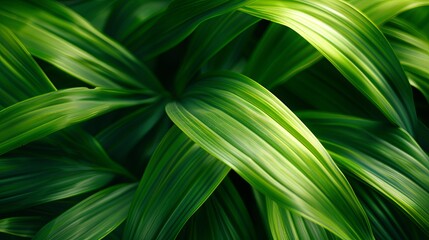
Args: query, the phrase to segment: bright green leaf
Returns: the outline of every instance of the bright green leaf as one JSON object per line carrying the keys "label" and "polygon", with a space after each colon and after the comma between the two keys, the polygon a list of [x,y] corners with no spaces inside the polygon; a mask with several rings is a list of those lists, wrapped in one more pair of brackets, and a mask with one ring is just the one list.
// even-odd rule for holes
{"label": "bright green leaf", "polygon": [[166,108],[168,114],[175,124],[185,132],[188,136],[211,154],[228,165],[259,191],[265,194],[289,209],[325,227],[345,239],[372,239],[372,234],[365,215],[348,183],[321,144],[297,117],[273,95],[257,83],[241,75],[230,73],[220,73],[215,75],[208,76],[190,89],[185,98],[178,102],[170,103]]}

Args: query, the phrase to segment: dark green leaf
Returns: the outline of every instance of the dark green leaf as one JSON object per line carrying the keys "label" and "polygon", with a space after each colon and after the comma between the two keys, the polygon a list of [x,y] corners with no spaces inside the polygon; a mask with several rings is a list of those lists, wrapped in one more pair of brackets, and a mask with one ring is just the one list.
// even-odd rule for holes
{"label": "dark green leaf", "polygon": [[180,230],[191,216],[205,201],[221,182],[228,172],[229,168],[221,162],[215,159],[202,149],[200,148],[176,127],[169,131],[160,144],[149,163],[145,171],[132,204],[124,233],[124,239],[173,239],[179,234]]}
{"label": "dark green leaf", "polygon": [[97,193],[84,200],[47,224],[37,233],[34,239],[63,239],[61,240],[74,239],[101,239],[111,232],[123,222],[126,218],[132,198],[135,192],[136,184],[124,184],[111,187]]}

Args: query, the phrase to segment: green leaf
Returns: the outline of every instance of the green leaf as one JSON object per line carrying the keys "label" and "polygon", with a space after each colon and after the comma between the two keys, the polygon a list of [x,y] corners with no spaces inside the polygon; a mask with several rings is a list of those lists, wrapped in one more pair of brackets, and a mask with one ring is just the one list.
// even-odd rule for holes
{"label": "green leaf", "polygon": [[411,136],[402,129],[385,127],[377,122],[341,115],[316,112],[298,114],[322,142],[340,168],[372,187],[399,206],[412,218],[425,229],[429,229],[429,177],[429,158]]}
{"label": "green leaf", "polygon": [[119,90],[108,90],[100,88],[96,89],[75,88],[43,94],[17,103],[0,111],[0,133],[0,155],[25,144],[48,135],[69,126],[89,119],[119,108],[145,103],[153,102],[157,98],[147,98],[143,93],[138,94]]}
{"label": "green leaf", "polygon": [[241,197],[232,183],[229,178],[225,178],[222,183],[210,197],[192,217],[182,231],[178,239],[194,240],[203,239],[207,240],[230,239],[257,239],[256,231],[247,210]]}
{"label": "green leaf", "polygon": [[56,89],[55,88],[30,55],[13,33],[9,30],[1,25],[0,26],[0,81],[1,85],[0,92],[0,110],[19,101],[24,100],[37,94],[41,94],[53,91]]}
{"label": "green leaf", "polygon": [[399,0],[394,1],[390,0],[374,0],[370,1],[354,0],[344,0],[360,10],[360,11],[364,12],[367,17],[371,19],[371,21],[378,25],[383,23],[402,12],[408,11],[408,10],[416,8],[427,5],[429,5],[429,0],[403,0],[397,1]]}
{"label": "green leaf", "polygon": [[97,189],[107,184],[113,179],[114,175],[104,170],[97,169],[87,164],[81,163],[62,157],[52,156],[31,156],[0,158],[0,206],[1,204],[0,212],[11,212],[20,209],[22,209],[43,203],[77,195]]}
{"label": "green leaf", "polygon": [[351,239],[372,239],[372,234],[365,215],[348,183],[321,144],[297,117],[273,95],[257,83],[241,75],[230,73],[220,73],[207,76],[191,89],[183,100],[168,104],[166,108],[168,114],[175,124],[184,131],[187,135],[204,149],[229,166],[259,191],[297,213],[327,228],[342,238]]}
{"label": "green leaf", "polygon": [[413,129],[417,121],[411,90],[406,77],[400,65],[389,44],[375,25],[366,18],[363,14],[344,2],[336,0],[316,1],[302,1],[258,0],[240,9],[252,15],[266,19],[289,27],[302,36],[338,68],[343,75],[357,88],[365,94],[386,116],[389,120],[413,134]]}
{"label": "green leaf", "polygon": [[43,223],[45,219],[41,217],[9,217],[11,218],[0,219],[0,232],[1,232],[21,237],[33,237],[36,232],[43,226]]}
{"label": "green leaf", "polygon": [[231,12],[248,3],[255,0],[201,0],[197,1],[193,0],[173,0],[168,7],[163,13],[140,26],[128,36],[124,43],[129,48],[138,56],[145,59],[149,59],[167,50],[185,39],[201,23],[211,18]]}
{"label": "green leaf", "polygon": [[130,33],[134,32],[137,28],[145,22],[157,16],[161,13],[166,10],[171,1],[172,0],[121,0],[119,4],[114,8],[107,21],[105,31],[107,34],[120,41],[124,41],[128,38]]}
{"label": "green leaf", "polygon": [[[113,124],[110,125],[97,135],[97,138],[113,158],[121,162],[123,162],[131,151],[144,137],[148,135],[149,131],[154,128],[157,122],[159,122],[162,116],[165,115],[165,101],[163,101],[150,105],[151,106],[144,107],[136,111],[125,116]],[[133,134],[129,135],[131,131]]]}
{"label": "green leaf", "polygon": [[66,7],[53,1],[26,1],[19,0],[15,1],[3,1],[0,7],[0,20],[1,24],[13,30],[29,51],[33,55],[50,63],[93,86],[136,88],[148,88],[155,91],[161,91],[161,87],[149,70],[123,48],[99,32],[81,17]]}
{"label": "green leaf", "polygon": [[274,201],[268,198],[266,200],[266,205],[268,216],[267,216],[269,223],[271,232],[275,240],[276,239],[298,239],[302,240],[307,239],[338,239],[337,237],[325,229],[314,223],[299,216],[284,208],[280,206]]}
{"label": "green leaf", "polygon": [[302,37],[292,30],[278,24],[272,23],[267,30],[258,44],[245,68],[244,74],[250,77],[264,86],[268,88],[272,88],[285,82],[296,74],[312,65],[316,62],[321,59],[322,55]]}
{"label": "green leaf", "polygon": [[135,191],[136,184],[123,184],[111,187],[97,193],[89,197],[56,218],[43,227],[36,235],[34,239],[84,239],[101,239],[111,232],[123,222],[126,218],[130,203]]}
{"label": "green leaf", "polygon": [[187,85],[189,81],[207,61],[233,40],[239,35],[261,19],[256,18],[240,12],[233,12],[225,16],[220,16],[209,20],[201,24],[196,30],[192,36],[192,39],[182,64],[176,76],[176,91],[181,92]]}
{"label": "green leaf", "polygon": [[198,146],[177,128],[173,127],[164,138],[155,152],[147,167],[141,180],[130,210],[124,233],[124,239],[174,239],[186,222],[192,215],[204,202],[222,181],[230,169],[221,162],[219,162]]}
{"label": "green leaf", "polygon": [[391,44],[407,75],[411,85],[412,85],[421,91],[429,102],[429,70],[427,67],[429,64],[429,42],[419,30],[409,23],[403,20],[396,19],[389,24],[383,27],[382,29]]}
{"label": "green leaf", "polygon": [[68,7],[72,9],[77,13],[83,17],[93,26],[100,31],[103,29],[106,24],[106,22],[111,14],[111,12],[115,10],[119,4],[119,0],[99,0],[95,1],[77,0],[59,0],[62,2]]}

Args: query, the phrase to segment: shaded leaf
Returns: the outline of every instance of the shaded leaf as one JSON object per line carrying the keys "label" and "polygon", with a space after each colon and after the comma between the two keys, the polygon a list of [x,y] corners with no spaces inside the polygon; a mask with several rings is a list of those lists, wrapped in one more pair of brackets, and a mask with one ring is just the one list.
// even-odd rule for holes
{"label": "shaded leaf", "polygon": [[173,0],[165,11],[157,17],[150,20],[138,27],[135,31],[131,33],[124,43],[127,46],[138,56],[145,59],[149,59],[167,50],[180,42],[188,36],[201,23],[211,18],[225,14],[233,11],[253,0],[201,0],[197,1],[191,0]]}
{"label": "shaded leaf", "polygon": [[0,158],[0,206],[1,204],[0,212],[10,212],[40,204],[77,195],[94,190],[106,185],[113,179],[114,175],[104,170],[98,169],[92,166],[63,158],[54,156],[48,157],[39,156],[35,157],[22,157]]}
{"label": "shaded leaf", "polygon": [[101,191],[89,197],[56,218],[43,227],[36,235],[33,239],[100,239],[110,233],[126,219],[131,200],[135,192],[136,184],[123,184],[111,187]]}
{"label": "shaded leaf", "polygon": [[37,96],[15,104],[0,111],[0,133],[0,154],[2,154],[32,141],[36,140],[69,126],[89,119],[118,108],[153,102],[156,99],[147,97],[142,93],[139,94],[118,90],[76,88],[52,92]]}
{"label": "shaded leaf", "polygon": [[196,240],[201,239],[209,240],[228,239],[258,239],[250,217],[242,199],[229,178],[225,178],[222,183],[210,197],[192,217],[188,222],[178,239]]}
{"label": "shaded leaf", "polygon": [[41,217],[9,217],[11,218],[0,219],[0,232],[22,237],[33,237],[36,232],[43,226],[43,223],[45,219]]}
{"label": "shaded leaf", "polygon": [[402,129],[385,127],[377,122],[346,116],[316,112],[298,114],[322,142],[340,168],[367,184],[399,206],[412,218],[425,229],[429,229],[429,190],[429,158],[411,136]]}
{"label": "shaded leaf", "polygon": [[179,234],[180,230],[191,216],[205,201],[221,182],[230,169],[225,165],[215,159],[199,147],[177,128],[173,127],[164,138],[155,152],[148,165],[141,180],[132,204],[124,233],[124,239],[173,239]]}

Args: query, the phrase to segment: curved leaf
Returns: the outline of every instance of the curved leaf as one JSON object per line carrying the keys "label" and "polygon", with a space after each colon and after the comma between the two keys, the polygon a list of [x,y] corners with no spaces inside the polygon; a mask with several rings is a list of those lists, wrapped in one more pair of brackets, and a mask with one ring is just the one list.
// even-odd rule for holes
{"label": "curved leaf", "polygon": [[245,239],[249,240],[258,238],[250,217],[242,199],[229,178],[225,178],[222,183],[210,197],[192,217],[182,231],[178,239],[195,240],[203,239],[206,240],[231,239]]}
{"label": "curved leaf", "polygon": [[95,89],[76,88],[52,92],[28,99],[15,104],[0,111],[0,133],[0,155],[13,149],[62,129],[69,126],[89,119],[121,107],[131,106],[143,103],[153,102],[156,98],[148,98],[143,94],[138,94],[117,90]]}
{"label": "curved leaf", "polygon": [[193,0],[173,0],[168,7],[160,16],[149,21],[138,27],[135,31],[130,34],[124,42],[136,55],[145,59],[149,59],[167,50],[183,40],[201,23],[213,17],[219,16],[233,11],[246,4],[255,0],[201,0],[197,1]]}
{"label": "curved leaf", "polygon": [[275,240],[276,239],[298,239],[302,240],[309,239],[331,239],[333,240],[338,239],[337,237],[325,229],[316,224],[297,215],[280,206],[274,201],[268,198],[266,200],[267,216],[269,223],[271,232]]}
{"label": "curved leaf", "polygon": [[161,87],[149,70],[123,48],[99,32],[78,15],[64,6],[54,1],[29,1],[18,0],[14,1],[2,1],[0,8],[0,23],[13,30],[32,55],[47,61],[70,74],[93,86],[136,88],[148,88],[155,91],[161,91]]}
{"label": "curved leaf", "polygon": [[41,217],[9,217],[11,218],[0,219],[0,232],[1,232],[21,237],[33,237],[36,232],[43,226],[43,223],[45,219]]}
{"label": "curved leaf", "polygon": [[342,238],[351,239],[371,239],[372,235],[365,215],[350,186],[320,143],[298,118],[272,94],[255,82],[241,75],[230,73],[220,73],[216,75],[208,76],[188,91],[186,98],[180,101],[168,104],[166,108],[168,114],[175,124],[185,132],[188,136],[211,154],[232,168],[260,192],[265,194],[289,209],[327,228]]}
{"label": "curved leaf", "polygon": [[230,42],[243,32],[260,20],[259,19],[240,12],[233,12],[225,16],[220,16],[209,20],[201,24],[194,33],[187,53],[179,70],[176,76],[176,91],[180,92],[184,89],[191,78],[197,73],[198,69]]}
{"label": "curved leaf", "polygon": [[124,233],[124,239],[173,239],[179,234],[180,230],[191,216],[205,201],[221,182],[230,169],[225,165],[215,159],[193,142],[177,128],[173,127],[164,138],[155,152],[147,167],[141,180],[130,210]]}
{"label": "curved leaf", "polygon": [[34,239],[84,239],[101,239],[112,231],[124,221],[127,215],[131,200],[135,192],[136,184],[124,184],[114,186],[101,191],[89,197],[56,218],[43,227],[36,235]]}
{"label": "curved leaf", "polygon": [[411,136],[401,129],[383,127],[380,123],[346,116],[316,112],[298,114],[322,142],[338,165],[345,171],[369,185],[398,205],[412,218],[425,229],[429,229],[429,182],[429,158]]}
{"label": "curved leaf", "polygon": [[0,158],[0,206],[1,204],[0,212],[10,212],[47,202],[69,197],[77,195],[97,189],[107,184],[113,179],[114,175],[106,171],[99,170],[89,165],[54,156],[50,157],[44,157],[24,157]]}
{"label": "curved leaf", "polygon": [[266,19],[289,27],[302,36],[324,55],[328,60],[332,62],[349,81],[369,98],[386,116],[392,122],[412,133],[417,122],[411,89],[400,65],[390,46],[379,30],[361,13],[346,3],[338,0],[314,1],[307,0],[297,1],[265,0],[258,0],[253,3],[245,6],[241,10],[252,15]]}
{"label": "curved leaf", "polygon": [[120,41],[124,41],[128,38],[130,33],[134,32],[137,28],[145,22],[158,15],[167,9],[168,5],[170,4],[171,0],[121,0],[119,4],[114,8],[107,21],[105,31],[107,34]]}
{"label": "curved leaf", "polygon": [[0,110],[19,101],[24,100],[37,94],[41,94],[57,90],[55,88],[27,51],[13,33],[8,29],[0,25],[0,81],[1,85],[0,92]]}

